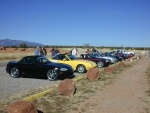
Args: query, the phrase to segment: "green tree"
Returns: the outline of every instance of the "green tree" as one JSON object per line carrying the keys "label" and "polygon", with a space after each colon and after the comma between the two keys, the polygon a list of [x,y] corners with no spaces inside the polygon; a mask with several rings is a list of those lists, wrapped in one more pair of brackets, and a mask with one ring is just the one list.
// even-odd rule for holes
{"label": "green tree", "polygon": [[20,44],[20,46],[18,47],[23,48],[27,48],[27,44],[23,43],[25,44]]}

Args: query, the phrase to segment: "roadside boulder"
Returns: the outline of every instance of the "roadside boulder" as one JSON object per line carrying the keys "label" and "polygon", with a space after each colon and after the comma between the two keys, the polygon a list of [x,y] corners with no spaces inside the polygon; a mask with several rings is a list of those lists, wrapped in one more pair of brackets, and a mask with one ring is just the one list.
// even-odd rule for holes
{"label": "roadside boulder", "polygon": [[141,57],[143,56],[139,55],[139,59],[143,58]]}
{"label": "roadside boulder", "polygon": [[105,67],[104,70],[105,73],[111,73],[115,71],[116,69],[116,67],[114,66],[108,66],[110,67]]}
{"label": "roadside boulder", "polygon": [[133,59],[131,58],[128,60],[131,62],[133,62]]}
{"label": "roadside boulder", "polygon": [[87,73],[87,76],[88,80],[93,81],[98,80],[100,77],[100,73],[98,69],[99,68],[91,68],[87,71],[86,75]]}
{"label": "roadside boulder", "polygon": [[119,67],[125,67],[126,66],[126,62],[124,61],[123,61],[119,63],[118,66]]}
{"label": "roadside boulder", "polygon": [[76,88],[73,80],[71,79],[64,79],[63,81],[59,83],[58,88],[58,94],[68,96],[73,96],[76,90]]}
{"label": "roadside boulder", "polygon": [[37,109],[36,108],[35,104],[32,103],[28,101],[18,101],[16,102],[15,102],[9,105],[8,108],[8,113],[38,113]]}

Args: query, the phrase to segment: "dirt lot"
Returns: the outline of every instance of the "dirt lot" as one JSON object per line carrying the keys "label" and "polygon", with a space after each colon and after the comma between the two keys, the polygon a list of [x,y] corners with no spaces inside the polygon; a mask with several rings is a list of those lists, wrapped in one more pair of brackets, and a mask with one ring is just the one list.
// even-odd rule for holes
{"label": "dirt lot", "polygon": [[150,96],[149,85],[150,67],[150,58],[147,56],[131,64],[124,68],[121,68],[111,74],[107,74],[101,73],[101,79],[97,81],[93,82],[90,82],[86,79],[81,80],[77,82],[76,83],[77,90],[74,96],[72,97],[61,96],[57,94],[57,89],[53,94],[47,95],[34,101],[36,104],[39,111],[39,113],[150,113]]}
{"label": "dirt lot", "polygon": [[89,98],[85,100],[87,101],[82,102],[79,104],[77,109],[75,110],[71,110],[68,112],[67,113],[111,113],[148,113],[150,112],[149,108],[150,108],[148,103],[150,101],[148,96],[146,92],[150,89],[148,81],[146,74],[146,72],[150,65],[150,58],[146,57],[145,57],[137,63],[131,68],[126,69],[117,76],[115,80],[114,79],[112,84],[108,84],[103,90],[98,90]]}
{"label": "dirt lot", "polygon": [[[89,82],[86,78],[79,81],[75,82],[77,89],[77,90],[73,97],[71,97],[61,96],[57,94],[57,86],[54,86],[55,91],[51,94],[46,95],[41,98],[34,100],[33,103],[35,103],[39,112],[40,113],[150,113],[150,89],[149,84],[150,68],[150,59],[147,55],[145,57],[130,64],[126,67],[124,68],[120,68],[116,71],[110,74],[100,73],[101,78],[97,81],[91,82]],[[6,113],[6,109],[0,112],[5,113]],[[6,102],[4,106],[6,106],[7,103]],[[0,107],[3,107],[2,104]],[[85,75],[82,76],[86,76],[86,73]]]}

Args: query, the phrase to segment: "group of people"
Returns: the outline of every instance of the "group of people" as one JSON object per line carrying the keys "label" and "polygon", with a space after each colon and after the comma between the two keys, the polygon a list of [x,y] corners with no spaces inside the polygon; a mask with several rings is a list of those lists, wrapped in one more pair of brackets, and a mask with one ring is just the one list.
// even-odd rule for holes
{"label": "group of people", "polygon": [[54,48],[53,48],[49,51],[53,54],[50,55],[53,57],[58,54],[59,54],[59,50]]}
{"label": "group of people", "polygon": [[[88,55],[89,53],[99,53],[99,51],[97,50],[93,47],[92,50],[90,51],[90,49],[87,49],[86,52]],[[100,51],[100,52],[102,52]]]}
{"label": "group of people", "polygon": [[[45,47],[42,46],[41,48],[39,47],[37,47],[35,51],[35,55],[46,56],[47,55],[47,51]],[[53,54],[50,55],[53,57],[58,54],[59,54],[59,50],[54,48],[53,48],[49,51]],[[70,52],[70,54],[75,55],[73,56],[77,56],[78,52],[78,49],[77,48],[73,48]],[[97,52],[99,52],[93,47],[91,51],[88,49],[87,48],[86,53]],[[150,52],[149,51],[149,53],[150,53]]]}
{"label": "group of people", "polygon": [[[47,55],[47,51],[45,47],[42,46],[41,48],[39,47],[37,47],[35,51],[34,50],[35,55],[46,56]],[[53,54],[50,55],[53,57],[58,54],[59,54],[59,50],[54,48],[53,48],[49,51]],[[78,52],[78,50],[79,49],[75,48],[71,50],[70,53],[71,54],[75,56],[77,56]],[[86,53],[99,52],[93,47],[91,51],[88,49],[87,48]],[[150,48],[148,51],[149,56],[150,58]],[[100,50],[100,52],[101,52],[101,51]]]}
{"label": "group of people", "polygon": [[[34,55],[45,56],[47,55],[47,51],[45,47],[42,46],[41,48],[39,47],[36,48],[34,52],[36,54]],[[53,57],[58,54],[59,54],[59,50],[54,48],[53,48],[49,51],[53,54],[50,55]]]}
{"label": "group of people", "polygon": [[40,47],[37,47],[35,51],[35,55],[46,56],[47,55],[47,51],[45,47],[44,49],[43,45],[40,49]]}

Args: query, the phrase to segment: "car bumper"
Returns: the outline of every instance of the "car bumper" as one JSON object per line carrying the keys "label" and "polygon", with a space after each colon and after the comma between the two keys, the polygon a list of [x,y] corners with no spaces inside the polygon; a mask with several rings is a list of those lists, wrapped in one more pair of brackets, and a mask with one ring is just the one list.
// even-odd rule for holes
{"label": "car bumper", "polygon": [[9,73],[10,73],[10,71],[7,67],[6,69],[6,72]]}

